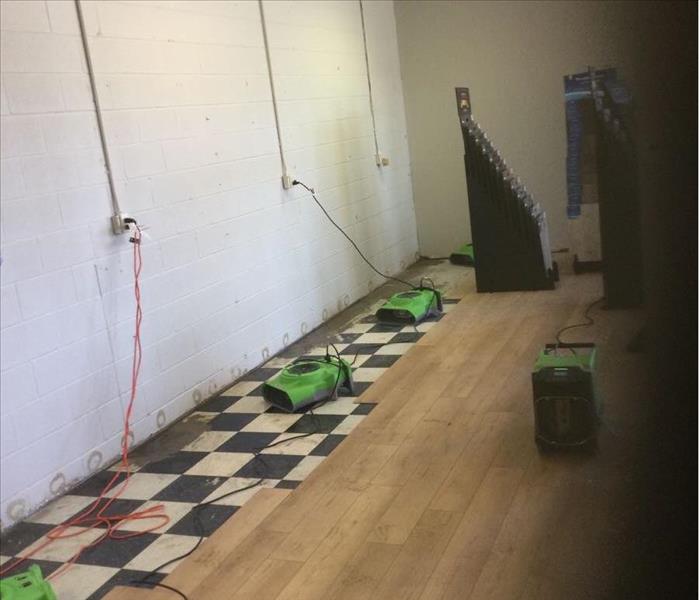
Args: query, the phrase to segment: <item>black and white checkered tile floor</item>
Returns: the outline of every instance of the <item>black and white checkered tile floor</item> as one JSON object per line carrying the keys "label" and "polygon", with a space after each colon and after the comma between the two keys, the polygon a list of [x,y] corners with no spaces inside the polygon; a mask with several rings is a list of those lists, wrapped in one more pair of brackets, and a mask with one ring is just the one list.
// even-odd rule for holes
{"label": "black and white checkered tile floor", "polygon": [[[115,585],[128,583],[170,559],[191,549],[198,539],[190,510],[196,504],[246,486],[264,476],[264,487],[294,488],[333,451],[375,405],[355,404],[355,397],[340,395],[338,399],[314,410],[316,420],[309,414],[288,414],[270,406],[262,397],[260,385],[296,357],[282,354],[246,375],[223,393],[205,402],[188,418],[208,422],[208,430],[176,453],[145,465],[132,474],[128,487],[106,514],[122,514],[162,503],[171,521],[156,531],[122,540],[107,539],[82,553],[75,565],[51,582],[58,597],[73,600],[100,599]],[[340,353],[350,359],[357,355],[353,370],[356,397],[369,387],[441,317],[408,327],[380,324],[370,314],[339,334],[334,343]],[[97,474],[15,527],[2,538],[0,564],[25,553],[40,544],[47,531],[81,512],[95,500],[114,472],[107,470]],[[77,537],[59,540],[40,551],[16,573],[34,563],[39,565],[45,577],[70,558],[79,547],[101,536],[98,527]],[[200,512],[206,536],[210,535],[257,492],[257,487],[216,502]],[[285,438],[308,432],[317,433],[263,450],[262,460],[252,461],[255,449]],[[136,531],[140,525],[138,521],[124,524],[120,529]],[[177,565],[170,565],[151,581],[159,581]],[[459,300],[446,298],[445,313]],[[324,348],[316,348],[309,355],[324,356]],[[144,530],[153,526],[153,521],[144,520],[140,526]]]}

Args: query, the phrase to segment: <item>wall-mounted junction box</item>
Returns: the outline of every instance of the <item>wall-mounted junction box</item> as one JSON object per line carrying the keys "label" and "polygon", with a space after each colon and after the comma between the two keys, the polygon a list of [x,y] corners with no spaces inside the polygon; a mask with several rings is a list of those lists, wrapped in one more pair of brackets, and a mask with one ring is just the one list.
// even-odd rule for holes
{"label": "wall-mounted junction box", "polygon": [[111,219],[112,231],[114,235],[120,235],[128,231],[129,227],[125,220],[131,217],[125,213],[119,213],[112,216]]}

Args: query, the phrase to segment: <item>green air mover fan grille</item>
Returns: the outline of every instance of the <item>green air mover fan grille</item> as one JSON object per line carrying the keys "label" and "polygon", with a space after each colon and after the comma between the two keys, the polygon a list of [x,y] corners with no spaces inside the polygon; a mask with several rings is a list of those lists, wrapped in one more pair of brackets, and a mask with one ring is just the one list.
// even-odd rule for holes
{"label": "green air mover fan grille", "polygon": [[395,294],[377,311],[376,316],[380,322],[395,324],[415,324],[430,316],[441,314],[442,308],[441,292],[430,288],[420,288],[415,290]]}
{"label": "green air mover fan grille", "polygon": [[309,373],[316,371],[321,367],[317,363],[305,362],[300,362],[289,367],[287,372],[297,375]]}
{"label": "green air mover fan grille", "polygon": [[263,397],[273,405],[287,412],[294,412],[321,401],[333,399],[340,387],[344,387],[352,393],[353,389],[351,367],[346,361],[335,358],[319,359],[307,359],[301,358],[285,368],[279,373],[265,382],[263,386]]}

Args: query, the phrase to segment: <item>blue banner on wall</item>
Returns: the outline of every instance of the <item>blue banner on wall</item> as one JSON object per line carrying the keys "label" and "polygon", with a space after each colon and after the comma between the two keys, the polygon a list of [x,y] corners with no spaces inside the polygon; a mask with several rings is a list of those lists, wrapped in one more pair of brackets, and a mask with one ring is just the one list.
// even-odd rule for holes
{"label": "blue banner on wall", "polygon": [[567,189],[567,218],[572,219],[578,218],[581,214],[582,194],[582,145],[584,133],[584,124],[582,116],[582,103],[593,99],[593,80],[595,84],[595,88],[600,90],[616,80],[616,69],[605,69],[601,70],[591,70],[581,73],[564,76],[565,109],[567,128],[567,150],[566,167]]}

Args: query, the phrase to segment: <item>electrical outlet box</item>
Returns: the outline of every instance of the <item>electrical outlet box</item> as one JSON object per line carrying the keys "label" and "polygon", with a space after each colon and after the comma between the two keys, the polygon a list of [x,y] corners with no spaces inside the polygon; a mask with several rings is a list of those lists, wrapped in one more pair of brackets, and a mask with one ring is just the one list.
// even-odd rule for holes
{"label": "electrical outlet box", "polygon": [[282,185],[283,189],[287,190],[292,188],[293,184],[293,178],[289,175],[282,175],[281,179],[282,181]]}
{"label": "electrical outlet box", "polygon": [[112,231],[114,235],[120,235],[128,231],[128,225],[125,221],[125,219],[129,218],[129,215],[125,213],[119,213],[112,216],[111,219]]}
{"label": "electrical outlet box", "polygon": [[381,160],[381,166],[389,166],[390,162],[390,159],[387,157],[382,157]]}

